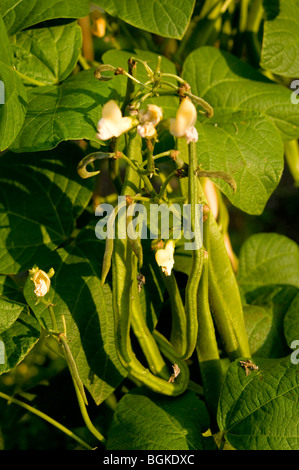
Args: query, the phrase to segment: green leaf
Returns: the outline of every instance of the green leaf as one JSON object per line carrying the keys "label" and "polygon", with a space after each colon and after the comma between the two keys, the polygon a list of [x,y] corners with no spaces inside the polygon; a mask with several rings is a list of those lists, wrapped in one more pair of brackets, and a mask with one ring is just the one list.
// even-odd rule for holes
{"label": "green leaf", "polygon": [[8,329],[17,319],[19,317],[23,310],[28,314],[29,313],[28,306],[24,305],[4,299],[0,298],[0,335],[4,331]]}
{"label": "green leaf", "polygon": [[210,119],[200,119],[198,126],[199,139],[198,144],[198,160],[203,170],[218,171],[225,171],[233,177],[237,185],[237,191],[234,193],[231,187],[223,180],[214,178],[215,182],[234,205],[250,214],[261,214],[269,198],[279,183],[284,166],[282,138],[288,140],[299,137],[299,111],[291,102],[291,92],[286,88],[272,82],[236,57],[212,47],[203,47],[191,53],[184,63],[183,76],[192,87],[192,92],[206,100],[214,108],[214,117]]}
{"label": "green leaf", "polygon": [[[227,108],[231,112],[232,107],[236,111],[253,111],[266,117],[273,122],[285,140],[291,140],[299,137],[299,109],[291,103],[291,90],[268,79],[252,67],[230,54],[208,46],[193,51],[186,59],[183,69],[183,75],[192,87],[192,92],[206,100],[216,110],[220,107],[223,113]],[[227,116],[224,112],[225,120]]]}
{"label": "green leaf", "polygon": [[299,293],[298,293],[293,300],[284,318],[284,331],[287,343],[288,343],[289,347],[293,341],[299,339]]}
{"label": "green leaf", "polygon": [[[47,150],[53,148],[62,141],[85,139],[98,142],[96,135],[97,131],[97,124],[101,116],[102,105],[110,99],[114,99],[117,94],[117,90],[111,90],[111,84],[101,82],[95,79],[93,69],[73,75],[58,86],[47,86],[31,89],[28,93],[28,113],[22,130],[11,148],[15,152]],[[114,86],[117,79],[123,77],[114,77]]]}
{"label": "green leaf", "polygon": [[289,285],[299,288],[299,252],[298,245],[293,241],[282,235],[271,233],[260,233],[252,236],[244,243],[240,251],[238,274],[237,275],[238,282],[242,290],[246,293],[268,285]]}
{"label": "green leaf", "polygon": [[[264,22],[264,30],[261,57],[261,65],[264,69],[269,70],[276,74],[288,77],[297,77],[299,74],[299,21],[297,13],[299,6],[299,0],[280,0],[277,15],[267,18]],[[265,2],[267,7],[267,2]]]}
{"label": "green leaf", "polygon": [[13,58],[12,51],[3,20],[0,15],[0,38],[1,42],[0,59],[0,81],[2,81],[4,85],[4,100],[0,99],[0,103],[5,103],[0,105],[0,151],[5,150],[15,139],[21,129],[24,122],[26,111],[27,94],[21,79],[12,68]]}
{"label": "green leaf", "polygon": [[239,361],[235,361],[229,368],[225,377],[218,407],[218,424],[228,442],[235,448],[239,450],[297,450],[299,445],[298,428],[299,420],[298,409],[299,387],[298,367],[291,363],[290,356],[280,359],[257,359],[253,362],[260,368],[253,371],[247,376]]}
{"label": "green leaf", "polygon": [[215,171],[219,170],[224,171],[233,177],[237,186],[236,192],[225,180],[217,178],[211,178],[229,199],[233,205],[250,214],[261,214],[269,198],[277,186],[281,178],[284,165],[283,154],[283,147],[281,139],[272,123],[255,113],[249,112],[234,112],[233,107],[232,110],[217,108],[213,119],[198,124],[198,132],[199,138],[197,147],[198,151],[198,161],[204,170]]}
{"label": "green leaf", "polygon": [[84,154],[76,144],[64,144],[54,151],[32,154],[15,154],[8,152],[0,157],[0,178],[1,242],[0,272],[13,274],[25,269],[31,268],[35,264],[44,264],[52,250],[67,240],[73,231],[75,219],[80,215],[89,202],[93,183],[89,180],[82,180],[78,175],[76,169],[78,163]]}
{"label": "green leaf", "polygon": [[108,436],[107,449],[120,450],[199,450],[204,449],[204,440],[202,433],[209,427],[209,418],[204,403],[196,397],[194,393],[189,391],[176,398],[170,398],[151,393],[142,389],[134,389],[123,396],[118,404]]}
{"label": "green leaf", "polygon": [[18,71],[27,77],[38,81],[46,85],[53,84],[57,84],[67,78],[73,70],[78,60],[82,43],[82,38],[81,29],[77,22],[73,22],[65,25],[28,30],[18,33],[11,38],[12,45],[14,56],[14,65]]}
{"label": "green leaf", "polygon": [[193,0],[177,0],[174,2],[171,0],[156,0],[152,1],[144,0],[124,0],[120,2],[116,0],[95,0],[93,3],[102,7],[112,16],[117,17],[126,22],[138,28],[166,37],[181,39],[183,36],[189,24],[193,10],[195,1]]}
{"label": "green leaf", "polygon": [[[120,383],[126,374],[118,359],[114,343],[114,322],[111,291],[107,283],[103,287],[100,282],[101,272],[101,266],[104,250],[104,243],[96,238],[94,230],[82,229],[80,235],[76,240],[75,246],[68,246],[59,249],[47,257],[47,266],[38,266],[46,271],[52,267],[55,271],[55,275],[51,279],[51,288],[45,299],[53,303],[59,332],[65,332],[62,318],[64,314],[66,325],[66,336],[74,359],[77,365],[81,379],[91,394],[96,403],[100,405]],[[28,303],[41,323],[48,329],[53,329],[47,306],[43,303],[36,303],[37,298],[34,293],[34,283],[28,278],[24,293]]]}
{"label": "green leaf", "polygon": [[253,357],[279,358],[284,356],[290,352],[286,342],[284,334],[284,319],[288,312],[297,293],[297,289],[289,286],[279,287],[266,286],[258,290],[258,294],[251,305],[245,305],[243,309],[245,323],[249,341],[250,350]]}
{"label": "green leaf", "polygon": [[88,15],[89,11],[89,0],[23,0],[2,0],[0,6],[0,14],[2,14],[6,27],[10,35],[12,35],[21,30],[50,19],[63,18],[79,18]]}
{"label": "green leaf", "polygon": [[5,363],[0,365],[0,374],[8,371],[14,367],[23,360],[37,342],[40,335],[40,329],[38,324],[34,317],[23,312],[13,324],[11,327],[0,334],[0,341],[2,341],[4,345],[5,357]]}

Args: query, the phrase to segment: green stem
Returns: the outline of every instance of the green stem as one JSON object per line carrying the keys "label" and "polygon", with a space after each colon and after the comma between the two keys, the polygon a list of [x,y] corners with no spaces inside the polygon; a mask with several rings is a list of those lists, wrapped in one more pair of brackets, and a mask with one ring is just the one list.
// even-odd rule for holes
{"label": "green stem", "polygon": [[55,333],[59,333],[57,323],[55,314],[53,308],[52,304],[48,304],[48,308],[50,315],[52,323],[52,328]]}
{"label": "green stem", "polygon": [[104,437],[100,432],[99,430],[95,428],[89,417],[85,404],[79,389],[75,381],[73,380],[74,387],[76,392],[77,398],[81,413],[83,419],[89,431],[104,445],[106,444],[106,441]]}
{"label": "green stem", "polygon": [[24,402],[21,401],[2,392],[0,392],[0,397],[21,407],[34,414],[44,420],[58,429],[68,436],[75,440],[87,450],[92,450],[93,448],[87,444],[87,443],[74,433],[70,430],[46,414],[38,410]]}

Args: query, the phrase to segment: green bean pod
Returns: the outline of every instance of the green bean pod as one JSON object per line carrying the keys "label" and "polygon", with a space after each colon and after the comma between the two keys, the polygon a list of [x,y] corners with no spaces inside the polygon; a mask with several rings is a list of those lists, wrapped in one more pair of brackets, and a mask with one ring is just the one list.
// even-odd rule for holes
{"label": "green bean pod", "polygon": [[[192,251],[192,264],[186,287],[185,294],[186,329],[187,341],[185,353],[183,357],[186,359],[192,355],[196,347],[198,330],[197,307],[197,293],[203,266],[203,250],[202,243],[198,243],[197,239],[198,246]],[[195,237],[201,237],[196,222],[196,206],[199,202],[198,195],[198,179],[196,173],[197,166],[196,149],[196,143],[192,141],[189,145],[189,161],[188,194],[188,199],[191,209],[191,230],[195,233]]]}
{"label": "green bean pod", "polygon": [[206,403],[211,415],[211,425],[215,425],[218,402],[222,383],[222,370],[220,360],[219,353],[214,324],[210,309],[209,296],[209,253],[210,249],[209,238],[209,221],[210,213],[204,224],[204,235],[203,240],[206,253],[204,259],[203,271],[199,286],[197,295],[198,303],[198,330],[197,353],[202,380],[205,393]]}
{"label": "green bean pod", "polygon": [[[166,370],[158,349],[154,341],[141,317],[142,313],[138,304],[137,279],[137,259],[127,238],[123,240],[116,236],[112,258],[113,296],[113,304],[115,323],[116,349],[121,362],[129,374],[156,392],[172,396],[180,394],[186,389],[188,382],[189,372],[183,372],[180,381],[171,383],[165,380],[166,376]],[[161,374],[164,378],[159,377],[155,375],[148,369],[142,365],[133,352],[130,339],[130,328],[132,325],[137,337],[140,341],[152,369]],[[136,171],[128,164],[122,192],[123,195],[134,195],[138,191],[140,183],[140,177]],[[141,163],[141,140],[135,130],[130,132],[127,152],[128,158]],[[181,370],[185,370],[183,364]]]}

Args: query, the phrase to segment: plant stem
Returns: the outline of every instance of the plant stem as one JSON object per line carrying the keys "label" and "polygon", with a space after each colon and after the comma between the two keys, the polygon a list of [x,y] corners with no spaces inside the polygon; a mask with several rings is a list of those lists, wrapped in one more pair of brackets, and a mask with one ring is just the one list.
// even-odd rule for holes
{"label": "plant stem", "polygon": [[73,377],[73,382],[77,397],[78,403],[80,408],[81,414],[88,430],[104,445],[106,444],[106,441],[103,435],[97,430],[93,424],[90,419],[83,399],[79,389]]}
{"label": "plant stem", "polygon": [[67,428],[49,416],[24,402],[21,401],[2,392],[0,392],[0,397],[21,407],[41,418],[49,423],[67,435],[75,440],[87,450],[91,450],[94,449],[90,446],[82,439]]}

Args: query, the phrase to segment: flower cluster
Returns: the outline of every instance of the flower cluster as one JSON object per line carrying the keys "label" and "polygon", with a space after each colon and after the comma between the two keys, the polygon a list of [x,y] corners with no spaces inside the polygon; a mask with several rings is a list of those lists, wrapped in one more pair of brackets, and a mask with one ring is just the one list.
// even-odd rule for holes
{"label": "flower cluster", "polygon": [[[123,116],[115,101],[110,100],[103,106],[102,113],[102,117],[98,123],[98,131],[97,136],[100,140],[104,141],[114,137],[118,137],[122,134],[137,126],[137,131],[140,136],[148,139],[155,138],[157,134],[156,127],[163,118],[163,112],[160,106],[152,104],[148,104],[146,108],[139,110],[138,114],[138,118],[130,116]],[[187,143],[198,141],[198,134],[195,125],[197,117],[196,107],[188,97],[182,99],[175,118],[169,118],[169,132],[175,137],[181,137],[186,138]]]}

